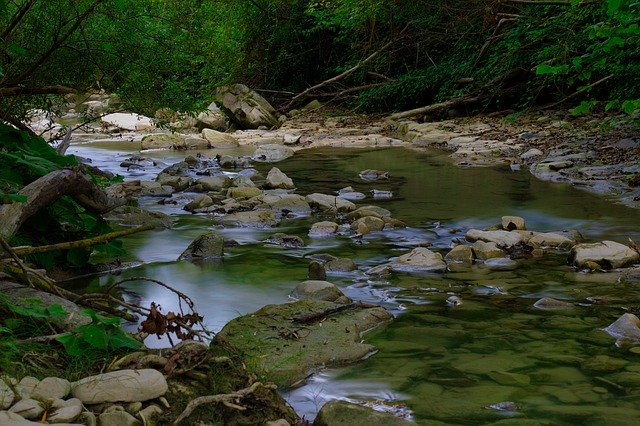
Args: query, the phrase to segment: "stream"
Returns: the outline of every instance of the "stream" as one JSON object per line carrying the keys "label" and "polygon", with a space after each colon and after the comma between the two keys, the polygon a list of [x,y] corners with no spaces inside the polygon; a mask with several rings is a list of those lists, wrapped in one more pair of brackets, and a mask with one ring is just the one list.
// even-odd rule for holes
{"label": "stream", "polygon": [[[380,200],[369,197],[356,203],[382,206],[409,226],[403,229],[370,233],[359,240],[346,235],[329,238],[311,238],[306,235],[315,217],[285,220],[277,229],[220,228],[206,215],[193,215],[176,206],[158,204],[159,198],[140,198],[140,207],[175,215],[174,229],[141,233],[123,239],[129,256],[121,261],[141,262],[140,266],[83,283],[89,287],[107,285],[127,277],[144,276],[165,282],[194,299],[207,327],[217,332],[230,320],[272,303],[285,303],[296,284],[306,279],[309,256],[322,253],[354,259],[359,268],[355,272],[327,275],[350,298],[384,306],[397,317],[393,322],[364,336],[366,341],[380,348],[376,354],[354,365],[322,371],[312,376],[305,385],[282,393],[299,415],[310,421],[325,402],[334,398],[367,403],[377,408],[404,414],[420,424],[484,424],[488,423],[531,424],[633,424],[640,416],[640,350],[615,346],[615,339],[600,331],[624,313],[622,308],[640,305],[639,283],[617,283],[614,275],[578,273],[566,264],[566,253],[547,253],[541,258],[520,260],[516,270],[496,271],[477,263],[471,268],[438,274],[395,274],[383,277],[368,277],[364,271],[423,243],[444,255],[469,228],[482,229],[500,222],[503,214],[525,217],[527,229],[539,231],[577,230],[590,242],[609,239],[625,243],[628,237],[640,242],[639,212],[566,185],[541,182],[525,171],[513,171],[508,168],[457,168],[445,152],[393,148],[352,150],[324,149],[302,151],[279,164],[253,164],[264,175],[274,165],[292,178],[300,195],[315,192],[331,194],[348,185],[368,195],[372,189],[393,191],[393,198]],[[132,179],[152,180],[164,166],[129,171],[118,165],[137,151],[138,144],[122,141],[73,144],[68,153],[92,159],[94,165]],[[240,244],[226,250],[224,261],[197,265],[176,260],[189,243],[209,228]],[[164,312],[177,309],[176,296],[150,283],[138,281],[126,284],[140,305],[160,304]],[[302,236],[307,246],[292,250],[261,243],[276,231]],[[573,309],[546,311],[533,308],[533,303],[545,296],[576,303]],[[194,152],[156,151],[141,154],[171,165]],[[365,183],[357,174],[364,169],[388,170],[390,179]],[[464,302],[452,308],[445,300],[455,294]],[[202,151],[207,157],[226,152],[238,156],[242,151]],[[150,347],[167,344],[151,335],[146,342]]]}

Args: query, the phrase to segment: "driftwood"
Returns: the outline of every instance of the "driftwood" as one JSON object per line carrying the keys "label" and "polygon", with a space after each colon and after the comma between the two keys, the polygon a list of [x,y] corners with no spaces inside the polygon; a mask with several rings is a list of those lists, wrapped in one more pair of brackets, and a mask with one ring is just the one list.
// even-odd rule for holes
{"label": "driftwood", "polygon": [[347,310],[356,309],[364,309],[369,308],[376,307],[376,305],[367,304],[362,302],[355,302],[330,308],[317,312],[312,312],[293,316],[291,320],[296,323],[307,324],[320,321],[324,319],[328,316],[337,313]]}
{"label": "driftwood", "polygon": [[88,210],[101,214],[125,204],[125,198],[112,196],[92,183],[89,177],[77,170],[68,168],[54,171],[25,186],[18,194],[26,196],[27,201],[23,203],[16,202],[0,206],[0,236],[7,237],[13,235],[26,220],[42,208],[50,204],[62,196],[67,195],[72,196],[82,206]]}
{"label": "driftwood", "polygon": [[476,96],[463,96],[443,102],[402,112],[392,114],[389,118],[393,120],[397,120],[412,117],[423,114],[432,113],[454,107],[471,104],[478,102],[480,98]]}

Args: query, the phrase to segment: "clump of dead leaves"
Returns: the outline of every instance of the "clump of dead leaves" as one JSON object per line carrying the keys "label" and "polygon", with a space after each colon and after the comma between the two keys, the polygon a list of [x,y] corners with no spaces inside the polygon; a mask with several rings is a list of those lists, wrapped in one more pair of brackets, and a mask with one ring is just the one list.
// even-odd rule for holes
{"label": "clump of dead leaves", "polygon": [[177,314],[171,311],[166,314],[161,313],[161,306],[153,302],[150,304],[150,310],[147,318],[141,322],[141,331],[150,334],[155,334],[159,337],[166,335],[170,338],[170,333],[173,333],[179,340],[191,340],[198,336],[197,330],[192,329],[194,325],[201,324],[203,317],[196,312],[185,314]]}

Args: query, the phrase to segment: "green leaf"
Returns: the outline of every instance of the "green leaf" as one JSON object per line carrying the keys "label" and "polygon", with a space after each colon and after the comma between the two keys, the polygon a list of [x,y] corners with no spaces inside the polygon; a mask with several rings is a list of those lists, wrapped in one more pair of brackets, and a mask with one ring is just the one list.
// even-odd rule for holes
{"label": "green leaf", "polygon": [[536,75],[540,75],[548,74],[555,75],[567,72],[567,67],[563,65],[564,66],[553,66],[545,64],[541,64],[536,67]]}
{"label": "green leaf", "polygon": [[592,100],[586,100],[588,101],[583,101],[576,107],[570,110],[571,114],[575,116],[582,115],[586,114],[591,111],[594,106],[598,104],[598,101]]}
{"label": "green leaf", "polygon": [[608,12],[611,16],[615,12],[621,7],[622,3],[623,0],[608,0]]}
{"label": "green leaf", "polygon": [[27,197],[25,195],[17,194],[8,194],[7,197],[10,201],[16,202],[23,203],[27,201]]}

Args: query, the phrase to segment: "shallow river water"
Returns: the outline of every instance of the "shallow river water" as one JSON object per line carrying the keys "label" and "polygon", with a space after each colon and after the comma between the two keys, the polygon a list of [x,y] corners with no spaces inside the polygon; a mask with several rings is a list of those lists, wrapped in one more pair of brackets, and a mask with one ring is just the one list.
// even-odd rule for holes
{"label": "shallow river water", "polygon": [[[547,253],[543,258],[520,260],[517,270],[492,271],[479,264],[470,269],[440,274],[396,274],[382,278],[367,277],[364,271],[427,241],[444,256],[455,238],[463,238],[467,229],[487,227],[499,222],[501,215],[524,216],[528,229],[537,231],[578,230],[589,242],[610,239],[624,243],[628,236],[640,242],[640,213],[565,185],[540,182],[525,171],[490,168],[455,168],[445,153],[434,151],[418,152],[400,149],[366,150],[330,150],[303,151],[276,165],[296,182],[297,193],[332,193],[348,185],[367,194],[373,189],[393,191],[394,197],[388,200],[364,199],[358,205],[375,204],[390,210],[395,218],[407,222],[407,229],[373,233],[358,241],[347,235],[326,239],[308,238],[307,232],[314,218],[287,220],[277,229],[221,229],[206,215],[192,215],[176,207],[157,205],[158,198],[141,199],[140,206],[174,214],[177,220],[172,230],[147,232],[129,237],[124,242],[131,255],[125,261],[139,261],[143,265],[114,276],[97,277],[90,285],[104,285],[130,276],[145,276],[167,283],[192,297],[210,330],[219,331],[231,318],[255,311],[266,304],[286,302],[295,285],[306,278],[310,255],[323,253],[352,258],[360,268],[354,273],[327,276],[349,297],[385,306],[397,317],[391,324],[365,335],[365,340],[379,347],[379,352],[356,365],[319,372],[300,388],[282,392],[299,414],[311,420],[325,401],[335,398],[363,402],[408,415],[419,424],[621,424],[637,424],[640,420],[640,350],[615,346],[615,340],[601,331],[625,311],[621,308],[640,305],[640,283],[618,282],[610,275],[578,273],[566,264],[566,253]],[[128,142],[74,145],[68,152],[93,159],[94,165],[125,175],[127,179],[153,179],[160,167],[130,173],[118,164],[135,151]],[[175,261],[188,244],[206,229],[214,229],[241,244],[227,250],[223,262],[200,265]],[[176,309],[175,296],[141,280],[127,284],[142,305],[158,302],[165,311]],[[265,245],[261,242],[277,231],[302,236],[307,246],[291,250]],[[544,295],[576,303],[574,308],[561,311],[542,311],[532,305]],[[357,176],[364,169],[388,170],[391,179],[367,183]],[[185,156],[180,152],[148,152],[143,155],[172,164]],[[447,306],[446,299],[455,293],[464,303],[454,307]],[[272,165],[256,165],[265,174]],[[157,345],[152,336],[147,343]]]}

